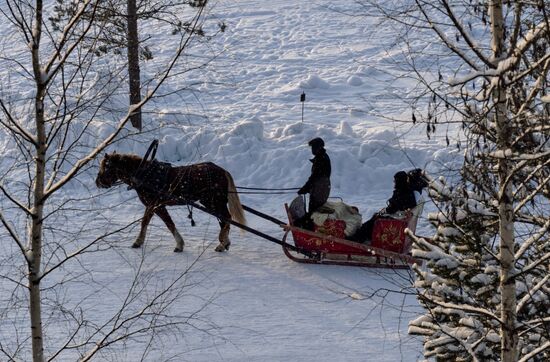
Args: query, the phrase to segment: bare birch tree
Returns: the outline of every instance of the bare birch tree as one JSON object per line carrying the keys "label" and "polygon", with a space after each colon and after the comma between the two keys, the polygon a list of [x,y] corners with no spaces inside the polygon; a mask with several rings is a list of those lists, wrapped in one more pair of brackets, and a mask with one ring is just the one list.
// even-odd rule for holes
{"label": "bare birch tree", "polygon": [[400,43],[411,73],[423,86],[425,97],[419,97],[414,105],[413,121],[425,123],[428,136],[443,128],[452,131],[451,123],[461,124],[454,143],[447,134],[447,143],[463,150],[464,159],[460,174],[450,183],[434,178],[431,185],[431,193],[440,210],[429,217],[438,230],[432,239],[416,238],[414,255],[426,260],[427,268],[416,268],[418,296],[427,313],[410,323],[410,333],[425,335],[424,355],[441,361],[458,360],[544,361],[550,359],[550,285],[548,274],[550,267],[549,231],[550,227],[550,118],[549,107],[550,26],[548,1],[430,1],[384,2],[359,0],[371,16],[379,16],[403,29]]}
{"label": "bare birch tree", "polygon": [[[77,310],[70,310],[64,303],[63,286],[74,282],[85,274],[92,274],[93,270],[85,266],[83,255],[116,249],[113,237],[134,224],[118,227],[106,222],[98,207],[90,207],[94,202],[86,185],[93,185],[92,162],[106,148],[133,134],[127,126],[134,111],[153,99],[164,83],[168,82],[175,69],[181,73],[186,71],[181,59],[192,45],[196,32],[185,32],[173,43],[172,56],[158,60],[155,69],[162,69],[146,82],[148,88],[139,102],[127,108],[122,118],[112,109],[127,88],[124,73],[128,63],[98,56],[103,22],[96,14],[102,2],[98,0],[79,1],[74,13],[56,30],[48,25],[47,18],[53,16],[53,7],[40,0],[9,0],[0,5],[1,23],[9,23],[10,31],[2,41],[0,56],[2,87],[0,91],[0,147],[3,157],[0,163],[0,236],[3,246],[0,250],[0,291],[9,298],[0,300],[3,318],[0,324],[12,323],[14,332],[7,341],[0,337],[0,353],[10,360],[26,360],[41,361],[76,355],[87,361],[112,344],[165,328],[176,327],[192,320],[192,316],[171,317],[166,311],[182,291],[186,270],[162,287],[146,281],[136,265],[136,277],[129,281],[128,290],[120,294],[120,303],[110,308],[105,321],[96,324],[85,317],[85,309],[77,303]],[[204,20],[205,6],[187,7],[179,13],[192,28],[199,29]],[[30,325],[26,332],[20,327],[27,321]],[[153,27],[150,31],[162,31],[162,27]],[[79,273],[70,266],[81,266]],[[21,315],[20,311],[27,311],[28,317]]]}

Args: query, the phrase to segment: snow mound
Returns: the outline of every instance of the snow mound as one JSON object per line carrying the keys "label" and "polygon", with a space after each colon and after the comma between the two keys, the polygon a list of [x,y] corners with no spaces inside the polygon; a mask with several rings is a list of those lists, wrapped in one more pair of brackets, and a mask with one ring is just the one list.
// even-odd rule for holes
{"label": "snow mound", "polygon": [[349,123],[345,121],[341,121],[339,126],[337,132],[338,135],[349,136],[355,136],[354,132],[352,128]]}
{"label": "snow mound", "polygon": [[299,87],[305,89],[326,89],[330,88],[330,84],[317,75],[309,75],[307,79],[299,83]]}
{"label": "snow mound", "polygon": [[304,129],[304,124],[300,122],[292,124],[291,124],[283,128],[282,133],[283,136],[287,136],[296,135],[302,133]]}
{"label": "snow mound", "polygon": [[351,75],[347,80],[347,84],[351,86],[359,86],[363,84],[363,82],[361,78],[355,75]]}
{"label": "snow mound", "polygon": [[250,138],[254,138],[258,140],[262,140],[263,138],[264,127],[262,122],[258,120],[254,120],[250,121],[244,121],[236,125],[230,132],[230,134],[237,137]]}

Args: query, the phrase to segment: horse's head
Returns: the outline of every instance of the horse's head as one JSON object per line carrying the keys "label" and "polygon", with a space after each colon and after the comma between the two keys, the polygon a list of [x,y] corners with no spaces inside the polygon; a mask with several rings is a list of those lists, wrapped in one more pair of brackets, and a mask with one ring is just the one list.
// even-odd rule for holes
{"label": "horse's head", "polygon": [[96,185],[101,188],[109,188],[115,185],[119,179],[117,168],[115,165],[115,159],[116,155],[112,155],[106,154],[102,160],[101,159],[98,175],[96,179]]}

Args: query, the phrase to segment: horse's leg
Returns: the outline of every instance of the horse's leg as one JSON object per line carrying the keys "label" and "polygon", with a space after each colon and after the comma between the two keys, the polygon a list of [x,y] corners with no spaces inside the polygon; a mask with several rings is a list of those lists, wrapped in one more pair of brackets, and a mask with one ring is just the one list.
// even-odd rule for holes
{"label": "horse's leg", "polygon": [[182,237],[179,233],[165,206],[162,206],[155,209],[155,213],[161,218],[176,240],[176,246],[173,252],[182,252],[184,247],[184,241]]}
{"label": "horse's leg", "polygon": [[[222,252],[229,249],[231,243],[229,239],[230,224],[224,220],[220,220],[220,227],[219,240],[220,244],[215,248],[215,251]],[[221,205],[215,210],[223,217],[231,220],[231,216],[225,204]]]}
{"label": "horse's leg", "polygon": [[215,248],[215,251],[220,252],[222,252],[229,249],[231,243],[229,239],[230,224],[226,222],[220,222],[220,227],[221,229],[219,235],[219,240],[220,244]]}
{"label": "horse's leg", "polygon": [[147,230],[148,225],[153,215],[154,209],[152,206],[146,206],[143,218],[142,217],[140,233],[135,241],[132,246],[134,248],[138,248],[142,246],[144,242]]}

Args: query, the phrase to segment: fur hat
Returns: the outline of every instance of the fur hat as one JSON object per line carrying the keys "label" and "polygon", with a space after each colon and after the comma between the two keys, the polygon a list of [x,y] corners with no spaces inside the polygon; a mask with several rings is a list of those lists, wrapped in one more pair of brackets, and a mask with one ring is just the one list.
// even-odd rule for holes
{"label": "fur hat", "polygon": [[317,137],[309,141],[308,144],[309,146],[318,148],[320,147],[324,147],[325,145],[325,144],[322,138]]}
{"label": "fur hat", "polygon": [[404,171],[398,171],[394,176],[394,180],[396,188],[403,188],[407,187],[408,183],[408,176],[406,172]]}

